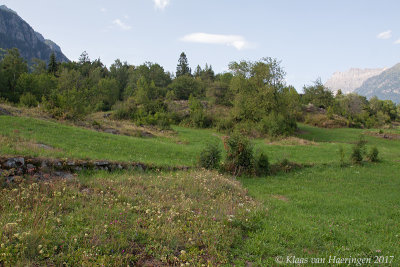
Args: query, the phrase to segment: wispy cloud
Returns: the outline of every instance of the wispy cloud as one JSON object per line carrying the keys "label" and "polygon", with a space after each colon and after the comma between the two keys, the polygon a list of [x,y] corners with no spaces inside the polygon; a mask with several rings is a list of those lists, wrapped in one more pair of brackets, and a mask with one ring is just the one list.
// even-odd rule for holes
{"label": "wispy cloud", "polygon": [[198,43],[211,44],[216,44],[223,45],[232,46],[238,50],[240,50],[251,47],[250,46],[250,45],[243,36],[237,35],[226,35],[218,34],[198,33],[193,33],[185,36],[181,38],[181,41],[188,42]]}
{"label": "wispy cloud", "polygon": [[100,11],[104,13],[108,12],[107,11],[107,9],[105,8],[101,8]]}
{"label": "wispy cloud", "polygon": [[400,44],[400,39],[399,39],[395,41],[394,44]]}
{"label": "wispy cloud", "polygon": [[390,39],[392,36],[392,32],[391,30],[387,30],[387,31],[382,32],[377,35],[376,37],[379,39]]}
{"label": "wispy cloud", "polygon": [[170,0],[153,0],[154,4],[155,4],[155,8],[163,10],[164,9],[170,4]]}
{"label": "wispy cloud", "polygon": [[121,29],[127,31],[125,30],[130,30],[131,28],[132,27],[128,25],[123,22],[119,19],[115,19],[112,23],[117,26]]}

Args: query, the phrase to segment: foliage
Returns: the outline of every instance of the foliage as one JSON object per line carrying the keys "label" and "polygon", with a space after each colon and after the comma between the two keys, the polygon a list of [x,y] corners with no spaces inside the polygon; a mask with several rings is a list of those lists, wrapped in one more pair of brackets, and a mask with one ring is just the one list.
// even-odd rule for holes
{"label": "foliage", "polygon": [[199,81],[189,75],[182,75],[173,80],[173,82],[169,85],[168,89],[174,92],[175,97],[180,100],[188,100],[191,94],[192,95],[197,96],[201,95],[201,85]]}
{"label": "foliage", "polygon": [[218,144],[219,143],[210,143],[201,151],[199,159],[199,166],[206,169],[218,169],[220,164],[221,158],[221,150]]}
{"label": "foliage", "polygon": [[211,118],[208,117],[205,112],[202,103],[196,98],[192,95],[190,95],[189,100],[189,107],[190,111],[189,115],[190,125],[191,125],[198,128],[206,128],[211,126]]}
{"label": "foliage", "polygon": [[310,103],[318,107],[327,108],[332,105],[333,101],[334,100],[332,91],[331,91],[323,85],[320,79],[317,79],[314,83],[314,85],[306,86],[303,89],[304,93],[302,97],[302,100],[304,104],[308,104]]}
{"label": "foliage", "polygon": [[[228,132],[239,129],[250,136],[257,137],[268,135],[273,137],[292,135],[297,128],[296,122],[304,121],[322,127],[344,127],[365,128],[380,127],[400,119],[400,107],[391,101],[384,101],[374,98],[369,100],[356,94],[337,94],[334,98],[331,92],[318,79],[313,85],[304,87],[304,95],[300,96],[294,87],[286,84],[285,73],[278,60],[267,57],[255,62],[249,61],[232,62],[229,66],[230,71],[225,73],[215,73],[211,65],[205,64],[204,68],[198,66],[192,76],[185,52],[180,55],[175,77],[158,64],[149,62],[135,66],[117,59],[108,69],[99,59],[91,60],[87,52],[83,52],[77,62],[56,62],[57,54],[51,54],[48,63],[35,59],[29,69],[16,48],[1,52],[0,65],[0,98],[13,103],[19,103],[22,95],[32,94],[40,106],[54,117],[60,119],[82,119],[87,115],[95,112],[115,110],[114,115],[117,118],[131,119],[138,124],[162,125],[162,128],[168,128],[171,123],[201,128],[214,127]],[[178,112],[164,108],[164,104],[179,100],[186,109]],[[308,114],[302,110],[309,102],[318,108],[318,114]],[[128,101],[126,109],[120,103]]]}
{"label": "foliage", "polygon": [[226,171],[236,176],[240,176],[243,174],[252,174],[254,171],[254,162],[253,147],[248,139],[244,136],[237,132],[235,132],[225,140],[224,146],[226,150],[226,159],[224,163],[224,167]]}
{"label": "foliage", "polygon": [[28,71],[28,67],[26,62],[21,56],[17,48],[7,50],[5,55],[0,62],[0,97],[5,98],[11,102],[16,103],[19,101],[20,96],[23,92],[19,91],[17,87],[17,82],[20,76]]}
{"label": "foliage", "polygon": [[261,126],[257,128],[263,133],[280,134],[290,134],[296,127],[293,118],[292,112],[288,103],[295,103],[287,98],[292,95],[294,89],[286,88],[284,84],[284,77],[285,73],[279,65],[280,64],[277,60],[269,58],[265,58],[257,62],[250,62],[244,61],[231,63],[230,68],[234,76],[230,84],[230,88],[234,95],[232,114],[235,121],[240,122],[252,122]]}
{"label": "foliage", "polygon": [[191,76],[191,69],[190,69],[186,55],[183,51],[180,55],[178,62],[176,73],[176,76],[177,78],[181,76],[187,75]]}
{"label": "foliage", "polygon": [[20,97],[20,103],[25,106],[30,107],[36,107],[38,105],[38,101],[37,101],[35,96],[29,92],[24,94]]}
{"label": "foliage", "polygon": [[378,162],[379,160],[379,156],[378,158],[379,152],[379,151],[377,147],[375,146],[373,146],[370,150],[367,156],[368,161],[373,162]]}
{"label": "foliage", "polygon": [[354,164],[361,164],[363,159],[366,152],[366,148],[365,146],[367,142],[365,139],[366,138],[362,135],[360,135],[359,139],[355,145],[353,146],[351,156],[351,162]]}
{"label": "foliage", "polygon": [[48,65],[48,72],[54,75],[58,70],[58,64],[56,60],[56,56],[55,56],[54,52],[53,52],[50,57]]}

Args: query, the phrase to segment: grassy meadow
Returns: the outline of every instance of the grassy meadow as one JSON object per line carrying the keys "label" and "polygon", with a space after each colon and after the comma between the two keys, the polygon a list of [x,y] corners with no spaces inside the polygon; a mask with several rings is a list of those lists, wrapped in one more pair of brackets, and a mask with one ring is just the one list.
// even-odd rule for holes
{"label": "grassy meadow", "polygon": [[[356,129],[325,129],[299,124],[300,130],[295,137],[279,140],[258,139],[253,141],[255,151],[266,153],[273,164],[286,158],[297,163],[306,163],[312,166],[291,172],[256,178],[246,177],[238,178],[198,169],[187,172],[164,173],[122,172],[91,172],[79,173],[74,181],[57,180],[52,182],[37,183],[26,181],[12,188],[4,188],[0,197],[0,224],[1,238],[0,261],[8,265],[103,265],[200,265],[277,266],[276,257],[320,258],[325,260],[331,256],[375,259],[375,256],[394,256],[393,262],[380,265],[396,266],[400,264],[400,141],[365,135],[368,149],[375,145],[379,150],[380,162],[340,167],[339,147],[343,147],[348,162],[353,144],[368,130]],[[35,118],[0,116],[0,155],[23,155],[47,157],[125,161],[136,161],[163,166],[195,166],[201,151],[209,142],[219,142],[222,148],[222,135],[211,130],[200,130],[173,126],[175,134],[171,136],[147,138],[114,135]],[[51,148],[44,148],[37,144],[45,144]]]}

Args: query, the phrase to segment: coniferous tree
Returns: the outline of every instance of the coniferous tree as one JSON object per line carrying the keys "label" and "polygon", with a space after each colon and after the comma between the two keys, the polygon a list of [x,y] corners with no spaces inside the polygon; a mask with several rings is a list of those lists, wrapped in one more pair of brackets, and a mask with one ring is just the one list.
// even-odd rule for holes
{"label": "coniferous tree", "polygon": [[58,69],[58,65],[56,59],[55,53],[53,52],[50,57],[48,65],[48,72],[54,74],[56,73]]}
{"label": "coniferous tree", "polygon": [[190,69],[186,55],[184,52],[182,52],[178,61],[177,69],[176,73],[176,77],[182,76],[185,75],[191,75],[191,69]]}

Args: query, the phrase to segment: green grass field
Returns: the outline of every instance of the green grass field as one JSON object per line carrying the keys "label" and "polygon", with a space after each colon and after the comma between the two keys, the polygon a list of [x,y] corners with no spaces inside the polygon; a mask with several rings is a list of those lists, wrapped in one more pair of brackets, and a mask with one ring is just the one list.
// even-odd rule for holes
{"label": "green grass field", "polygon": [[[202,217],[204,227],[208,227],[211,232],[207,238],[221,241],[218,246],[192,246],[192,242],[182,242],[178,246],[170,240],[165,242],[154,237],[160,233],[148,231],[144,243],[153,241],[161,246],[153,256],[160,261],[166,257],[168,262],[174,261],[172,255],[178,251],[190,252],[195,261],[190,261],[180,254],[176,258],[190,264],[205,263],[200,255],[211,258],[211,264],[230,264],[235,263],[239,266],[251,263],[255,266],[277,265],[277,257],[317,258],[328,260],[330,256],[360,258],[371,258],[373,263],[380,256],[394,257],[393,262],[379,265],[399,266],[400,262],[400,141],[384,139],[365,135],[368,148],[375,146],[379,149],[381,163],[365,163],[359,166],[340,167],[338,149],[343,146],[348,160],[353,145],[365,130],[359,129],[322,129],[300,124],[300,132],[297,137],[310,141],[307,145],[301,144],[288,145],[283,142],[270,144],[267,140],[254,140],[254,150],[265,152],[273,163],[286,158],[293,162],[314,164],[310,168],[259,178],[241,177],[237,179],[259,207],[250,210],[248,222],[242,217],[236,221],[224,221],[227,232],[236,236],[233,240],[217,234],[218,225],[212,223],[211,209],[208,216]],[[0,154],[71,158],[81,158],[144,162],[160,165],[181,165],[194,166],[199,153],[208,142],[221,142],[221,135],[211,130],[202,130],[174,127],[177,134],[172,138],[140,138],[112,135],[41,120],[29,118],[0,116]],[[160,178],[149,178],[149,183],[138,174],[123,174],[121,183],[114,174],[80,174],[79,182],[94,191],[103,191],[126,200],[129,195],[137,195],[131,201],[140,200],[151,206],[151,198],[165,190],[175,192],[169,197],[170,203],[179,203],[179,192],[192,199],[204,195],[204,187],[190,187],[197,182],[192,176],[203,175],[201,170],[194,174],[176,173],[187,182],[181,184],[175,181],[170,174],[159,174],[169,180],[171,184],[160,183]],[[204,183],[209,179],[212,192],[217,195],[226,193],[223,184],[231,179],[222,175],[217,182],[213,177],[219,174],[206,172]],[[71,230],[74,218],[86,218],[87,214],[76,205],[69,214],[71,222],[65,226],[65,232]],[[239,203],[233,196],[219,199],[226,202],[219,212],[225,216]],[[2,226],[16,219],[17,210],[11,206],[0,215]],[[49,228],[48,247],[52,246],[56,233]],[[176,236],[183,237],[167,227],[164,233],[169,238]],[[90,220],[98,220],[104,211],[100,207]],[[95,207],[99,200],[97,196],[90,199],[89,207]],[[55,149],[37,148],[32,144],[47,144]],[[201,202],[198,207],[207,209],[215,205]],[[141,197],[139,188],[151,188],[150,190]],[[78,236],[83,226],[77,224],[74,234]],[[130,221],[137,220],[141,215],[131,213]],[[82,197],[74,185],[68,189]],[[121,239],[125,249],[129,247],[127,239]],[[139,189],[123,189],[128,183],[133,183],[130,187]],[[108,185],[108,180],[117,181],[115,186]],[[82,255],[74,254],[73,258],[79,261]],[[119,262],[126,263],[123,257],[117,256]],[[112,258],[105,257],[104,262],[112,262]],[[93,254],[88,260],[99,260]],[[12,196],[5,195],[2,203]],[[28,218],[24,227],[31,226]],[[82,243],[82,247],[87,247],[90,243]],[[119,229],[128,235],[132,232]],[[182,213],[187,206],[180,207]],[[49,211],[56,207],[49,205]],[[35,211],[28,216],[35,217]],[[189,225],[187,231],[192,229]]]}

